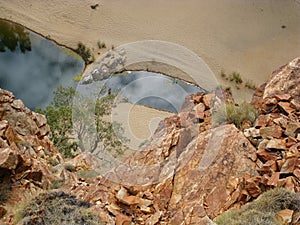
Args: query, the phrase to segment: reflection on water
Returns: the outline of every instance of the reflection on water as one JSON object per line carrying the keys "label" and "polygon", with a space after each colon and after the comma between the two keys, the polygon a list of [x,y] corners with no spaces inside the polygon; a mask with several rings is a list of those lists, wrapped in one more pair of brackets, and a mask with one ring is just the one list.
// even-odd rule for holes
{"label": "reflection on water", "polygon": [[[72,55],[66,53],[65,49],[46,39],[32,32],[23,29],[17,28],[11,23],[8,24],[12,26],[11,28],[6,28],[5,32],[0,31],[0,46],[4,47],[5,50],[0,52],[0,87],[13,92],[16,97],[21,99],[24,101],[25,105],[32,109],[39,107],[44,107],[48,105],[53,97],[53,92],[58,85],[67,86],[76,86],[72,78],[83,71],[84,66],[84,62],[76,58]],[[8,43],[5,41],[11,37],[13,39],[12,43]],[[4,22],[0,20],[1,24],[2,28]],[[9,48],[10,51],[4,51]]]}
{"label": "reflection on water", "polygon": [[203,89],[191,84],[181,80],[156,73],[141,71],[133,71],[125,75],[113,76],[110,79],[102,81],[105,86],[105,91],[106,95],[109,92],[118,94],[123,97],[127,99],[129,102],[154,108],[161,110],[178,113],[186,96],[189,94],[200,92],[203,92]]}
{"label": "reflection on water", "polygon": [[10,23],[6,21],[2,20],[0,20],[0,52],[4,52],[8,49],[12,52],[19,48],[22,53],[24,53],[27,51],[31,51],[31,43],[29,35],[29,32],[24,29],[25,28],[17,24]]}

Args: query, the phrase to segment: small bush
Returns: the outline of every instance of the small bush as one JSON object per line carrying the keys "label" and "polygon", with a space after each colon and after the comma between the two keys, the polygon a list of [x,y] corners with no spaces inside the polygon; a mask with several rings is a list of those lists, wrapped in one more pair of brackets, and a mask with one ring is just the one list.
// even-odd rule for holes
{"label": "small bush", "polygon": [[51,189],[57,189],[63,186],[64,184],[64,183],[63,179],[59,179],[55,180],[51,183],[50,188]]}
{"label": "small bush", "polygon": [[221,77],[226,79],[227,76],[224,69],[222,69],[220,73]]}
{"label": "small bush", "polygon": [[217,110],[213,115],[213,120],[216,125],[221,124],[226,122],[235,124],[237,128],[241,129],[243,121],[247,120],[251,122],[253,124],[258,116],[258,112],[251,104],[244,102],[243,103],[239,105],[234,105],[236,104],[232,103],[227,104],[225,108],[224,107]]}
{"label": "small bush", "polygon": [[235,72],[234,72],[229,76],[229,80],[235,82],[236,84],[240,84],[244,82],[243,81],[239,73]]}
{"label": "small bush", "polygon": [[80,55],[86,64],[89,64],[93,62],[91,51],[90,49],[86,47],[83,43],[79,42],[77,45],[77,48],[75,50],[76,53]]}
{"label": "small bush", "polygon": [[286,189],[282,188],[275,188],[264,193],[256,200],[251,203],[245,205],[238,210],[230,210],[217,217],[214,221],[219,225],[277,225],[281,224],[276,220],[275,214],[283,209],[300,210],[300,198],[298,194],[290,192]]}
{"label": "small bush", "polygon": [[97,225],[104,224],[97,216],[93,214],[88,210],[92,205],[92,204],[78,200],[73,196],[66,194],[63,192],[53,192],[49,193],[45,193],[41,194],[21,208],[19,210],[15,215],[15,220],[17,223],[20,219],[21,224],[28,225],[50,225],[73,224]]}
{"label": "small bush", "polygon": [[79,73],[81,74],[79,74],[74,77],[73,76],[73,81],[76,82],[82,81],[81,80],[83,76],[83,74]]}

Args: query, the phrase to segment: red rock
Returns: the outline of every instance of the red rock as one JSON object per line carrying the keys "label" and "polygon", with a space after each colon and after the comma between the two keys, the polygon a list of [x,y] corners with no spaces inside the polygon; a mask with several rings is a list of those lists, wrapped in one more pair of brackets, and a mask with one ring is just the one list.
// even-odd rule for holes
{"label": "red rock", "polygon": [[269,114],[267,115],[259,115],[257,119],[257,121],[255,125],[256,128],[258,128],[267,126],[270,120],[270,116]]}
{"label": "red rock", "polygon": [[280,118],[277,118],[273,120],[275,124],[276,124],[282,127],[282,128],[286,128],[287,124],[288,124],[288,120],[287,119],[283,117],[278,117]]}
{"label": "red rock", "polygon": [[290,114],[295,111],[295,109],[291,107],[290,103],[288,102],[279,102],[278,105],[281,110],[287,114]]}
{"label": "red rock", "polygon": [[195,108],[195,109],[197,113],[200,112],[204,112],[205,110],[205,105],[202,103],[200,103],[196,105]]}
{"label": "red rock", "polygon": [[125,215],[120,213],[120,214],[117,215],[115,221],[116,225],[130,225],[132,220],[131,218]]}
{"label": "red rock", "polygon": [[287,94],[291,95],[291,97],[299,101],[300,97],[299,85],[300,81],[300,77],[299,73],[300,69],[299,70],[300,64],[300,58],[296,58],[290,62],[274,72],[271,78],[267,83],[264,89],[264,93],[263,96],[264,98],[271,97],[277,95]]}
{"label": "red rock", "polygon": [[203,102],[206,108],[209,109],[211,108],[213,101],[215,97],[215,94],[211,93],[209,94],[207,94],[203,96]]}
{"label": "red rock", "polygon": [[10,148],[6,148],[4,149],[0,149],[0,168],[2,168],[10,170],[14,170],[16,167],[18,163],[18,155]]}
{"label": "red rock", "polygon": [[159,221],[162,215],[162,212],[158,211],[155,213],[146,220],[146,224],[149,225],[154,225],[158,224]]}
{"label": "red rock", "polygon": [[295,138],[296,138],[298,133],[300,133],[300,123],[293,122],[289,122],[286,127],[286,129],[284,133],[288,136]]}
{"label": "red rock", "polygon": [[270,160],[268,161],[262,165],[262,167],[257,170],[262,174],[269,173],[267,174],[272,173],[277,171],[277,166],[276,161],[272,160]]}
{"label": "red rock", "polygon": [[278,184],[278,182],[280,175],[280,173],[278,172],[276,172],[272,174],[271,177],[268,178],[268,180],[267,185],[271,186],[275,186],[275,188]]}
{"label": "red rock", "polygon": [[0,205],[0,220],[7,212],[6,208]]}
{"label": "red rock", "polygon": [[286,160],[282,166],[281,171],[280,169],[280,173],[285,174],[293,173],[293,171],[294,171],[297,164],[297,158],[293,158],[295,157],[291,158],[286,159]]}
{"label": "red rock", "polygon": [[281,138],[283,130],[282,129],[280,126],[274,125],[276,126],[264,127],[260,128],[259,131],[262,138],[271,138],[269,137],[279,138],[277,139]]}
{"label": "red rock", "polygon": [[276,98],[267,98],[265,101],[266,106],[275,106],[278,102]]}
{"label": "red rock", "polygon": [[196,93],[198,94],[194,94],[192,97],[192,101],[193,99],[194,104],[197,104],[201,102],[203,98],[203,95],[205,94],[201,93]]}
{"label": "red rock", "polygon": [[294,211],[289,209],[286,209],[282,210],[276,213],[276,217],[279,222],[284,225],[288,225],[291,224]]}
{"label": "red rock", "polygon": [[293,172],[293,173],[300,181],[300,168],[296,168]]}
{"label": "red rock", "polygon": [[291,106],[292,107],[297,110],[300,111],[300,102],[294,99],[293,98],[290,102]]}
{"label": "red rock", "polygon": [[259,183],[251,180],[248,180],[246,185],[245,188],[250,195],[255,198],[257,198],[261,193],[262,192],[259,186]]}
{"label": "red rock", "polygon": [[266,146],[267,149],[271,150],[273,149],[284,150],[286,149],[286,145],[285,140],[280,139],[276,139],[274,138],[270,140]]}
{"label": "red rock", "polygon": [[259,149],[257,152],[257,154],[259,158],[260,159],[264,162],[271,160],[276,160],[277,158],[277,156],[272,152],[267,151],[264,149]]}
{"label": "red rock", "polygon": [[275,95],[276,99],[280,101],[289,101],[291,99],[291,95],[289,94],[279,94]]}

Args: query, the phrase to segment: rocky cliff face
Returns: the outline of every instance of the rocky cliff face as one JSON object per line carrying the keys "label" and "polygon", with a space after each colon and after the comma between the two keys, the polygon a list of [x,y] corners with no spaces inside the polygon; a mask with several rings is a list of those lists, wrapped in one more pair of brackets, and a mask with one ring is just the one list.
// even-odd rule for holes
{"label": "rocky cliff face", "polygon": [[[98,176],[94,178],[88,178],[66,171],[63,167],[64,160],[48,138],[49,129],[43,116],[29,111],[19,100],[15,100],[11,93],[1,90],[0,95],[0,173],[1,185],[8,184],[9,197],[0,201],[0,213],[2,220],[8,223],[13,222],[5,205],[14,205],[19,198],[24,198],[25,193],[34,196],[38,191],[47,189],[56,180],[62,180],[65,185],[59,189],[74,196],[81,201],[90,203],[92,211],[97,214],[104,224],[120,225],[135,224],[201,224],[213,224],[212,219],[231,208],[237,208],[255,199],[268,189],[280,186],[295,192],[300,192],[300,102],[298,89],[300,73],[299,67],[300,59],[298,58],[274,72],[269,81],[258,89],[254,95],[252,104],[260,110],[260,115],[254,124],[247,123],[247,129],[241,131],[232,124],[214,125],[212,113],[222,98],[226,102],[234,101],[225,93],[218,92],[207,94],[197,94],[187,97],[180,113],[161,122],[150,142],[143,147],[143,151],[136,152],[123,162],[133,168],[141,165],[146,169],[138,172],[144,177],[128,175],[122,166],[117,167],[108,177]],[[84,153],[67,162],[73,166],[75,171],[93,171],[97,165],[95,160],[91,154]],[[297,224],[300,213],[289,210],[289,224]],[[119,178],[119,183],[112,182],[109,178]],[[159,165],[152,170],[148,170],[150,165]],[[279,214],[286,219],[286,211]]]}
{"label": "rocky cliff face", "polygon": [[62,170],[58,173],[50,169],[57,165],[62,165],[64,160],[47,136],[50,130],[45,117],[42,115],[32,112],[24,106],[21,100],[17,100],[10,92],[0,89],[0,217],[8,223],[12,223],[13,219],[13,210],[10,211],[14,206],[36,194],[43,190],[49,189],[53,183],[60,179],[62,179],[66,172]]}

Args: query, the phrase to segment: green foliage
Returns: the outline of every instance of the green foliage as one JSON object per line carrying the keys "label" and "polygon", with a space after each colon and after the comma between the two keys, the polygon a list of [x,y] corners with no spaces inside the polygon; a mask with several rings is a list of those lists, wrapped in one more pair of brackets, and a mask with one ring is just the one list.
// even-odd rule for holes
{"label": "green foliage", "polygon": [[70,139],[70,134],[72,130],[72,101],[75,94],[75,90],[71,87],[70,88],[58,87],[54,93],[54,98],[50,106],[47,106],[45,110],[37,109],[36,112],[40,113],[45,115],[51,130],[50,138],[61,153],[67,158],[71,158],[75,156],[74,154],[78,147],[76,142],[71,138]]}
{"label": "green foliage", "polygon": [[22,224],[27,225],[50,225],[73,224],[99,225],[104,224],[97,216],[92,213],[89,209],[92,205],[89,203],[77,200],[75,197],[64,193],[65,192],[52,192],[48,193],[43,193],[38,196],[34,199],[30,201],[18,210],[15,216],[16,223],[22,220]]}
{"label": "green foliage", "polygon": [[18,48],[20,49],[23,54],[27,51],[31,51],[31,43],[29,35],[29,32],[24,30],[24,27],[21,26],[17,24],[3,20],[0,20],[0,52],[5,52],[7,47],[11,52],[12,52],[16,50]]}
{"label": "green foliage", "polygon": [[235,72],[234,72],[229,76],[229,80],[235,82],[236,84],[240,84],[244,82],[243,81],[239,73]]}
{"label": "green foliage", "polygon": [[75,50],[76,53],[80,55],[86,64],[89,64],[93,62],[94,61],[91,53],[91,50],[84,45],[84,44],[80,42],[77,44],[77,48]]}
{"label": "green foliage", "polygon": [[242,207],[238,210],[230,210],[224,213],[215,219],[215,222],[219,225],[273,225],[277,225],[281,224],[276,220],[275,214],[281,210],[285,209],[298,210],[300,209],[300,198],[298,194],[290,192],[286,189],[282,188],[275,188],[264,193],[256,200]]}
{"label": "green foliage", "polygon": [[[77,126],[77,124],[73,124],[72,118],[73,108],[73,99],[77,92],[71,87],[58,87],[54,94],[54,98],[51,104],[45,110],[37,109],[36,112],[44,114],[46,117],[51,130],[50,138],[58,149],[66,158],[73,158],[79,147],[80,151],[93,151],[93,149],[85,149],[82,143],[84,142],[86,137],[88,137],[90,130],[90,120],[82,109],[77,109],[75,116],[83,119],[83,122]],[[121,154],[124,150],[122,147],[122,141],[126,141],[126,139],[122,137],[123,130],[120,124],[110,122],[102,118],[110,114],[115,96],[116,95],[110,94],[103,98],[97,100],[95,108],[93,108],[93,104],[90,104],[88,99],[85,100],[86,104],[86,107],[90,107],[91,112],[95,112],[94,118],[91,120],[95,120],[98,136],[95,144],[95,148],[100,140],[105,145],[105,149],[109,151],[116,151],[116,153]],[[74,125],[76,128],[76,135],[78,135],[78,143],[74,137]]]}
{"label": "green foliage", "polygon": [[235,124],[237,128],[241,129],[243,121],[247,120],[251,122],[253,124],[258,116],[258,112],[251,104],[244,102],[239,105],[233,104],[235,103],[230,103],[225,106],[225,108],[221,108],[216,111],[213,115],[213,121],[217,124],[221,124],[227,122]]}
{"label": "green foliage", "polygon": [[64,184],[64,180],[62,179],[58,179],[53,181],[52,182],[50,186],[50,189],[53,190],[53,189],[57,189],[61,188]]}
{"label": "green foliage", "polygon": [[74,77],[73,76],[73,81],[76,82],[82,81],[81,80],[83,76],[83,74],[79,73],[79,74]]}

